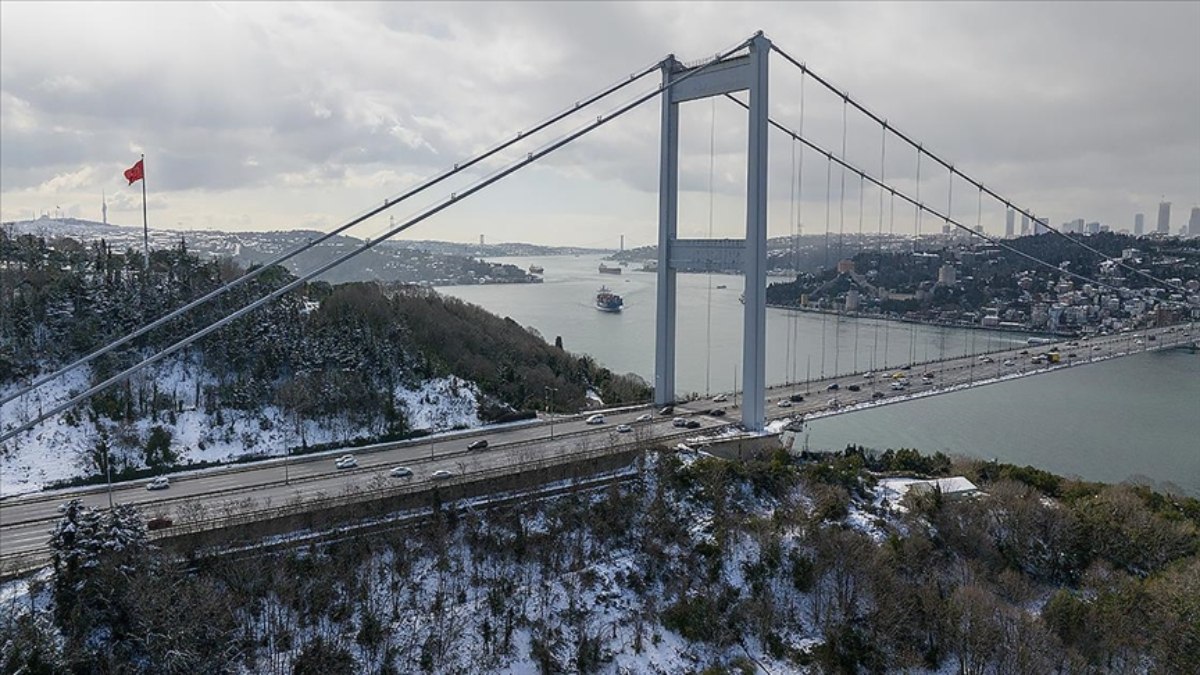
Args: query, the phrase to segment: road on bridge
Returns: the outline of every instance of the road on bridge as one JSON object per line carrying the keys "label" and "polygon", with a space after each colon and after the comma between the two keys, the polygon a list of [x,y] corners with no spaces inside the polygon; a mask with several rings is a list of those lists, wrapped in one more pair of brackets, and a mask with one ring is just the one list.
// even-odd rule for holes
{"label": "road on bridge", "polygon": [[[701,427],[690,431],[695,436],[728,427],[737,404],[736,394],[725,394],[732,402],[694,401],[680,403],[667,415],[644,406],[604,412],[604,424],[587,424],[584,414],[542,419],[533,423],[487,428],[425,439],[328,452],[174,474],[168,489],[149,491],[143,481],[113,484],[112,501],[137,504],[148,517],[165,516],[177,521],[194,516],[199,508],[209,514],[296,504],[373,488],[429,483],[433,472],[443,470],[462,478],[493,469],[518,468],[538,461],[637,442],[652,443],[680,435],[672,421],[677,415],[698,421]],[[1195,342],[1197,337],[1178,327],[1002,350],[985,356],[975,355],[867,374],[861,373],[768,389],[768,419],[836,414],[869,404],[880,405],[1022,375],[1033,375],[1121,356]],[[0,500],[0,562],[49,558],[48,536],[61,503],[76,497],[91,507],[104,508],[110,501],[104,486],[49,491]],[[1060,363],[1035,365],[1031,359],[1057,347]],[[334,467],[336,457],[353,453],[359,465],[349,470]],[[409,479],[389,476],[391,468],[407,465],[414,473]],[[467,444],[479,439],[489,440],[487,449],[470,451]],[[910,382],[905,388],[892,388],[903,376]],[[730,410],[725,417],[710,414],[719,407]],[[615,429],[624,423],[633,430],[622,434]],[[789,398],[800,392],[804,401],[792,402]]]}

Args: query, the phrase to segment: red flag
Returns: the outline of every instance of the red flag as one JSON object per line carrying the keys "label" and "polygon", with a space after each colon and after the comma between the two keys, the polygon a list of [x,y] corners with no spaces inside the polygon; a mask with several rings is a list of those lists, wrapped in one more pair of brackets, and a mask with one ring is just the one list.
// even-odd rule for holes
{"label": "red flag", "polygon": [[143,167],[143,160],[140,160],[130,168],[124,171],[124,176],[128,181],[130,185],[144,178]]}

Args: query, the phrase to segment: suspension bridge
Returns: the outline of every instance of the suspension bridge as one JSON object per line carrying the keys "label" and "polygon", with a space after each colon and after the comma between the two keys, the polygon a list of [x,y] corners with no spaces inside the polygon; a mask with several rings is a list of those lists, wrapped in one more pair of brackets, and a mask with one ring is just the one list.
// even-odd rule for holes
{"label": "suspension bridge", "polygon": [[[786,386],[767,387],[766,314],[769,158],[770,134],[781,134],[791,149],[789,231],[796,243],[807,221],[803,205],[815,186],[825,194],[823,214],[827,256],[835,236],[841,261],[847,220],[847,179],[851,190],[849,223],[856,223],[860,242],[867,224],[867,193],[872,191],[877,241],[896,234],[896,206],[912,211],[913,243],[927,236],[925,220],[1002,250],[1054,275],[1186,317],[1196,316],[1196,305],[1179,281],[1164,279],[1071,237],[944,159],[759,33],[704,60],[686,64],[671,56],[647,66],[366,211],[329,232],[53,372],[37,378],[0,399],[3,407],[37,395],[40,388],[251,280],[263,272],[450,179],[487,166],[487,162],[628,88],[643,86],[633,97],[595,116],[575,130],[549,140],[403,220],[391,221],[384,232],[81,392],[34,408],[40,412],[22,420],[5,419],[0,444],[16,441],[69,410],[392,237],[410,229],[654,100],[661,106],[657,289],[653,407],[611,412],[601,429],[576,416],[557,419],[557,430],[544,424],[483,432],[492,442],[489,452],[466,454],[461,436],[427,442],[389,444],[358,452],[363,461],[354,471],[339,471],[322,455],[282,464],[277,461],[191,473],[164,492],[148,492],[139,485],[119,485],[111,495],[98,488],[72,492],[97,506],[111,498],[142,504],[156,513],[179,517],[183,504],[202,503],[212,512],[230,504],[254,502],[266,514],[272,502],[319,507],[331,494],[354,493],[356,487],[402,462],[421,467],[413,484],[429,485],[431,471],[449,471],[453,482],[570,458],[581,452],[627,449],[631,442],[660,442],[730,427],[724,409],[739,414],[741,430],[762,432],[772,420],[815,414],[834,414],[861,408],[1158,349],[1195,344],[1196,336],[1179,326],[1158,327],[1091,339],[1085,343],[996,350],[918,361],[912,327],[886,328],[883,339],[911,340],[910,357],[903,365],[871,360],[872,373],[854,366],[845,374],[835,344],[832,376],[798,381],[792,345],[785,368],[793,374]],[[742,269],[745,279],[741,382],[731,406],[714,406],[712,401],[679,402],[675,384],[677,276],[679,268]],[[745,236],[739,238],[713,239],[710,162],[709,239],[679,238],[680,105],[697,100],[730,101],[747,119]],[[1058,237],[1138,282],[1136,290],[1044,260],[982,229],[985,200],[991,209],[1020,214],[1048,236]],[[44,532],[64,494],[29,496],[0,503],[0,541],[6,557],[44,555]],[[826,144],[804,130],[812,87],[835,100],[841,116],[840,143]],[[871,167],[850,157],[849,115],[878,128],[877,144],[867,144],[879,163]],[[800,80],[799,103],[775,114],[770,99],[773,63]],[[928,197],[930,179],[928,164],[947,180],[936,205]],[[912,156],[912,175],[896,157],[898,148]],[[700,428],[680,430],[674,416],[698,423]],[[806,156],[825,169],[805,175]],[[664,417],[653,411],[673,403],[676,410]],[[822,314],[822,321],[842,322],[841,313]],[[619,423],[628,423],[633,435],[612,431]],[[974,200],[974,223],[961,213]],[[660,81],[645,87],[644,80],[657,72]]]}

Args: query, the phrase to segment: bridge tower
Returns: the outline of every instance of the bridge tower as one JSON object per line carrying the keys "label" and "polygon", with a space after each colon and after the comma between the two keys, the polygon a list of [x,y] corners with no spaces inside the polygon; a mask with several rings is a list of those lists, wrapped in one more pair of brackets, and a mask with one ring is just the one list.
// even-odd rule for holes
{"label": "bridge tower", "polygon": [[[655,379],[655,404],[664,405],[675,399],[676,333],[676,269],[689,264],[742,268],[745,280],[743,348],[743,425],[750,430],[761,431],[765,423],[765,292],[766,276],[768,124],[768,58],[772,44],[760,31],[751,40],[748,54],[710,66],[702,71],[683,65],[670,55],[662,66],[663,86],[690,73],[686,80],[666,90],[662,98]],[[743,90],[749,93],[746,232],[744,239],[681,239],[677,237],[679,104]]]}

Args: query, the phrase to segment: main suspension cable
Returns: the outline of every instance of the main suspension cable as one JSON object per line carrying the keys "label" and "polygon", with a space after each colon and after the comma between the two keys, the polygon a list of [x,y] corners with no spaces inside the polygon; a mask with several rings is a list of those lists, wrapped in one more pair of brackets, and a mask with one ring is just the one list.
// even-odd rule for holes
{"label": "main suspension cable", "polygon": [[513,138],[500,142],[405,191],[392,199],[385,199],[381,206],[375,207],[353,217],[342,225],[294,249],[272,259],[198,298],[51,373],[38,378],[28,386],[12,394],[0,398],[0,406],[21,397],[91,361],[112,351],[188,312],[256,278],[270,268],[283,263],[418,194],[484,161],[523,140],[576,113],[581,109],[609,96],[660,68],[662,61],[645,67],[618,82],[582,99],[537,123],[527,131],[517,132]]}
{"label": "main suspension cable", "polygon": [[[1012,246],[1001,239],[987,234],[981,231],[977,232],[970,227],[932,207],[926,206],[913,197],[884,183],[862,170],[850,165],[845,165],[848,170],[863,177],[869,182],[889,191],[893,197],[898,197],[916,208],[920,212],[927,213],[936,219],[942,219],[959,229],[1027,260],[1066,276],[1117,291],[1122,289],[1109,283],[1068,270]],[[800,136],[794,131],[773,119],[769,119],[768,123],[774,128],[795,138],[814,151],[827,157],[830,162],[840,162],[833,153],[807,139]],[[726,93],[727,97],[748,109],[748,105],[733,95]],[[1149,300],[1158,301],[1151,295]]]}
{"label": "main suspension cable", "polygon": [[926,155],[975,187],[985,192],[991,197],[1029,218],[1037,225],[1041,225],[1046,231],[1077,245],[1106,260],[1154,282],[1175,291],[1185,291],[1181,284],[1175,284],[1125,263],[1121,259],[1112,257],[1078,239],[1071,237],[1057,228],[1051,226],[1048,219],[1040,220],[1029,211],[1014,205],[1010,201],[973,178],[956,169],[953,165],[934,153],[923,148],[921,144],[889,124],[887,120],[876,114],[822,77],[773,43],[772,49],[804,74],[808,75],[872,120],[881,125],[902,140]]}
{"label": "main suspension cable", "polygon": [[596,120],[528,154],[523,158],[474,183],[459,193],[454,193],[401,224],[324,264],[254,302],[236,311],[98,384],[41,414],[32,420],[0,435],[0,444],[8,440],[49,418],[67,410],[78,403],[180,350],[233,321],[298,287],[302,284],[374,247],[380,243],[446,209],[456,203],[533,163],[654,98],[745,48],[750,43],[747,39],[675,79],[660,84],[653,90],[639,95],[608,113],[597,116]]}

